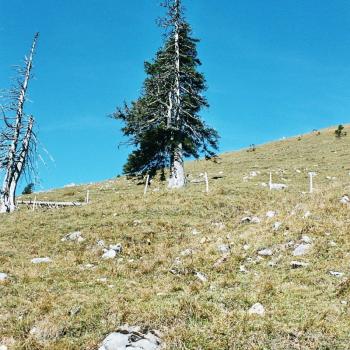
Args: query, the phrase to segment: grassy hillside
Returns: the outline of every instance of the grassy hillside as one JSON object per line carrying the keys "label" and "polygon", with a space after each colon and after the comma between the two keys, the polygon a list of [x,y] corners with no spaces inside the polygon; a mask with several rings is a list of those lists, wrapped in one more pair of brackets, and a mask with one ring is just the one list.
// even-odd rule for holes
{"label": "grassy hillside", "polygon": [[[350,207],[339,202],[342,195],[350,192],[350,135],[337,140],[332,129],[258,147],[255,152],[244,151],[223,154],[218,162],[197,161],[188,163],[186,169],[193,180],[206,170],[210,179],[210,193],[206,195],[204,183],[191,183],[184,190],[169,192],[164,184],[154,183],[144,198],[142,186],[124,178],[91,185],[62,189],[37,195],[37,200],[83,200],[89,188],[91,204],[78,208],[33,211],[23,207],[13,214],[0,216],[0,271],[8,274],[10,279],[0,284],[0,344],[7,344],[9,349],[96,349],[105,336],[124,323],[160,330],[169,349],[350,349]],[[101,260],[102,250],[97,244],[98,239],[108,244],[122,243],[124,251],[114,260]],[[261,184],[267,182],[271,170],[275,182],[288,184],[285,191],[270,191]],[[311,250],[303,256],[293,256],[292,251],[302,240],[312,242]],[[73,231],[81,231],[84,242],[61,242],[62,237]],[[247,310],[258,301],[265,307],[265,316],[250,315]],[[316,171],[314,194],[308,194],[308,171]],[[258,216],[262,222],[256,224],[240,222],[245,216]],[[32,264],[31,258],[50,257],[53,262],[45,264]],[[272,249],[272,256],[261,256],[257,253],[264,248]],[[293,260],[308,263],[305,267],[291,268]],[[270,219],[266,216],[267,211],[276,211],[276,216]],[[207,281],[201,281],[195,273],[205,274]],[[342,276],[332,276],[329,271],[342,272]],[[223,258],[223,250],[228,246],[231,251]],[[273,228],[276,221],[282,223],[278,230]],[[255,170],[257,176],[248,175]]]}

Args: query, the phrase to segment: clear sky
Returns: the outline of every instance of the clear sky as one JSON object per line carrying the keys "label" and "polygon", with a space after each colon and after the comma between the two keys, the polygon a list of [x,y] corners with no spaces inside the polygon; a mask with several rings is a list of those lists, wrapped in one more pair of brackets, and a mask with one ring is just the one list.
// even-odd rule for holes
{"label": "clear sky", "polygon": [[[27,112],[35,114],[38,126],[39,151],[47,163],[38,165],[42,188],[60,187],[68,183],[80,183],[93,182],[113,177],[120,173],[129,149],[124,147],[118,149],[118,143],[123,140],[118,123],[106,117],[116,106],[138,97],[144,79],[143,62],[152,59],[162,40],[162,32],[154,22],[163,13],[158,0],[0,0],[0,88],[10,86],[10,79],[14,74],[11,66],[19,63],[29,48],[35,31],[41,32],[35,63],[35,79],[31,81],[30,92],[31,101],[27,106]],[[211,106],[202,116],[221,133],[220,152],[235,150],[247,146],[298,134],[331,125],[350,122],[350,2],[346,0],[321,1],[317,0],[183,0],[187,10],[187,17],[193,28],[194,36],[200,38],[199,55],[209,88],[206,94]],[[52,155],[54,162],[50,161],[44,149]]]}

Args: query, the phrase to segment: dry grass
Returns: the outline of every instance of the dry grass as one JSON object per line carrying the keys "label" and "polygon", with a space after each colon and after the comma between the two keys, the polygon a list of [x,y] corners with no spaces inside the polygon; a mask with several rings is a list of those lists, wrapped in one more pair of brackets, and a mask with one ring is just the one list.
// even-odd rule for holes
{"label": "dry grass", "polygon": [[[82,200],[89,188],[92,204],[81,208],[33,211],[23,208],[11,215],[1,215],[0,272],[9,273],[10,279],[0,285],[0,344],[8,344],[10,349],[96,349],[103,337],[124,322],[162,330],[168,349],[350,349],[350,239],[350,208],[339,203],[339,198],[350,190],[350,136],[337,140],[331,129],[322,131],[321,135],[311,134],[262,146],[254,152],[244,151],[222,155],[219,163],[200,161],[187,163],[187,171],[194,177],[206,170],[211,177],[223,172],[224,178],[210,181],[211,191],[206,196],[203,184],[190,184],[185,190],[170,192],[161,184],[153,184],[147,196],[143,197],[143,187],[123,178],[92,185],[58,190],[38,195],[38,199]],[[99,238],[109,243],[123,243],[124,250],[118,260],[101,261],[101,251],[96,244]],[[286,243],[300,241],[302,235],[307,235],[313,239],[313,247],[309,254],[298,258],[291,256],[292,249]],[[275,182],[286,182],[288,190],[270,192],[260,184],[267,181],[270,170],[274,172]],[[220,243],[230,244],[231,253],[228,259],[217,268],[212,265],[222,256],[217,248]],[[83,243],[61,242],[63,235],[79,229],[86,239]],[[264,317],[248,316],[247,311],[254,302],[261,302],[267,311]],[[301,193],[308,190],[307,171],[316,171],[314,194]],[[241,224],[241,218],[247,215],[255,215],[261,218],[261,224]],[[53,263],[36,265],[29,262],[33,257],[51,256]],[[273,256],[258,259],[257,250],[267,247],[274,250]],[[309,267],[291,270],[290,263],[293,259],[308,262]],[[200,282],[193,274],[197,271],[207,274],[208,282]],[[243,177],[253,170],[261,173],[244,183]],[[192,255],[184,257],[179,253],[188,248],[195,250]],[[343,272],[344,276],[339,278],[329,275],[330,270]],[[274,219],[265,218],[268,210],[278,211]],[[283,223],[277,232],[271,228],[275,220]],[[95,269],[81,269],[87,263],[95,264]],[[175,257],[180,257],[182,265],[174,265]],[[240,265],[244,265],[249,273],[240,273]],[[308,210],[312,214],[307,218],[302,218]],[[214,223],[224,223],[224,229]],[[192,234],[193,229],[199,231],[197,235]],[[174,267],[176,274],[169,272]]]}

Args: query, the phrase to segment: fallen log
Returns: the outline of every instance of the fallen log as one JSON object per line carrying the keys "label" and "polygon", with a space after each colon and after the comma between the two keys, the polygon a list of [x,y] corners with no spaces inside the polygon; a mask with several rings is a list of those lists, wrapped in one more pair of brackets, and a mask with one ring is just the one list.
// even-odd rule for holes
{"label": "fallen log", "polygon": [[77,202],[63,202],[43,201],[39,201],[31,200],[27,201],[19,200],[18,199],[17,204],[29,205],[28,206],[32,205],[42,207],[48,207],[50,208],[55,207],[53,208],[62,207],[82,206],[86,204],[87,203]]}

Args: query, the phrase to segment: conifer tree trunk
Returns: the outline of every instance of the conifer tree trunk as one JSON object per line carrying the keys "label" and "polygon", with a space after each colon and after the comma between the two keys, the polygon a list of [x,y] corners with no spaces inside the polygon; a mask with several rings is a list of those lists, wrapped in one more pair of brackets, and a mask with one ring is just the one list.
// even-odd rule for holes
{"label": "conifer tree trunk", "polygon": [[[9,212],[13,212],[15,208],[15,193],[18,181],[26,161],[26,157],[28,156],[29,146],[32,135],[33,121],[32,116],[29,120],[26,132],[21,145],[21,133],[23,136],[24,120],[24,106],[28,85],[30,79],[34,53],[36,44],[38,37],[38,32],[34,38],[29,56],[26,60],[26,64],[24,72],[23,81],[20,83],[17,100],[17,104],[15,122],[11,128],[13,132],[6,160],[6,166],[5,173],[0,200],[0,213]],[[19,152],[19,147],[21,147]]]}
{"label": "conifer tree trunk", "polygon": [[[179,33],[179,29],[180,9],[180,5],[179,0],[175,0],[175,21],[174,25],[175,29],[174,37],[175,57],[175,97],[174,110],[175,118],[174,118],[177,131],[181,129],[180,110],[181,105],[180,78],[180,56]],[[184,187],[185,183],[185,176],[183,156],[182,145],[180,142],[175,148],[172,155],[171,154],[170,171],[169,188],[180,188]]]}

